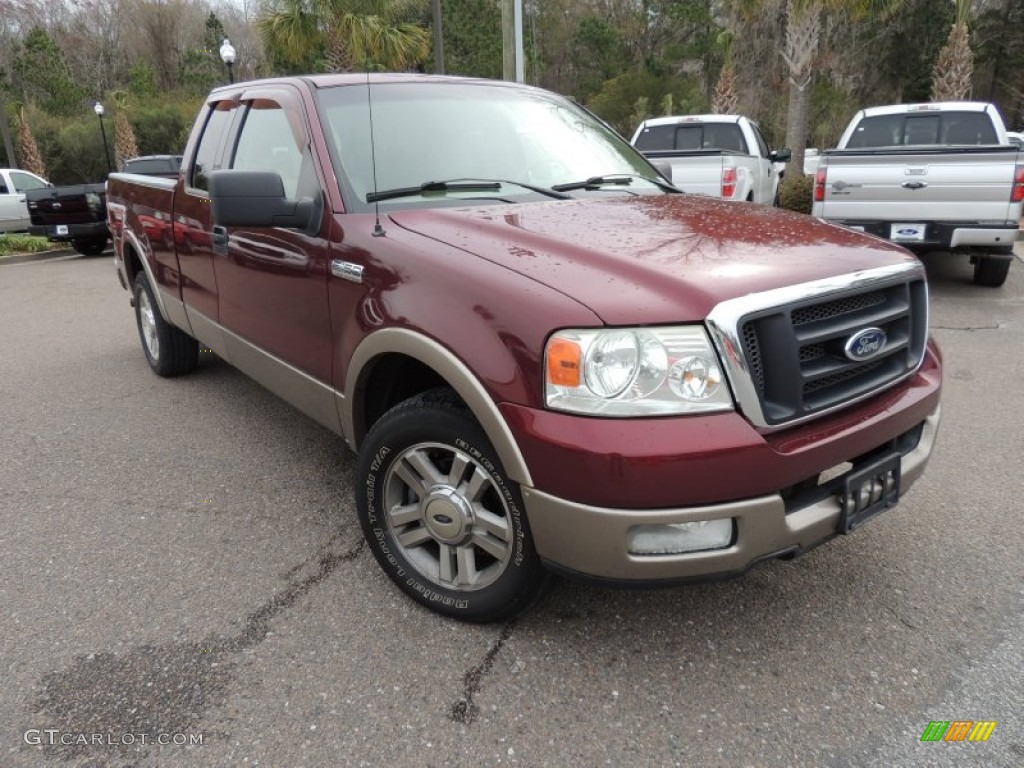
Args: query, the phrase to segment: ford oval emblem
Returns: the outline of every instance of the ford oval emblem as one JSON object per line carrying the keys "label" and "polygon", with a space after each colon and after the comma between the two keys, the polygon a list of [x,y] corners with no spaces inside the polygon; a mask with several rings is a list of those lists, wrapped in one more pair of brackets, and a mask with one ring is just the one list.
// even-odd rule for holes
{"label": "ford oval emblem", "polygon": [[897,235],[905,237],[911,237],[915,236],[919,234],[919,230],[915,228],[904,228],[897,231]]}
{"label": "ford oval emblem", "polygon": [[439,513],[433,515],[432,519],[436,522],[443,525],[448,525],[453,522],[453,518],[449,516],[444,514]]}
{"label": "ford oval emblem", "polygon": [[859,362],[869,360],[881,353],[885,347],[887,340],[887,335],[882,329],[875,327],[870,327],[859,331],[849,338],[844,347],[846,355],[849,359]]}

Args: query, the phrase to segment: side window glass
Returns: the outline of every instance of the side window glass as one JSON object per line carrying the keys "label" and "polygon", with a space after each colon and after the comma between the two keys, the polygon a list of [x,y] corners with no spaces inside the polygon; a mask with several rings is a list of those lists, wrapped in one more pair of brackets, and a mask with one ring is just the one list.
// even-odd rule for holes
{"label": "side window glass", "polygon": [[219,147],[225,131],[230,123],[234,104],[230,102],[220,102],[209,114],[206,126],[200,139],[193,165],[189,175],[189,187],[206,192],[209,188],[208,177],[210,172],[215,169],[215,164]]}
{"label": "side window glass", "polygon": [[769,149],[763,136],[759,129],[755,126],[751,126],[758,146],[759,150],[761,156],[767,158],[769,154]]}
{"label": "side window glass", "polygon": [[0,177],[0,194],[8,194],[9,192],[7,186],[2,177]]}
{"label": "side window glass", "polygon": [[16,191],[23,192],[27,190],[43,188],[45,184],[34,177],[25,173],[11,172],[11,181]]}
{"label": "side window glass", "polygon": [[293,131],[286,112],[278,103],[265,99],[257,99],[250,106],[240,133],[231,168],[239,170],[259,170],[276,172],[281,176],[286,197],[293,201],[312,194],[308,187],[315,179],[311,158],[304,139],[300,145]]}

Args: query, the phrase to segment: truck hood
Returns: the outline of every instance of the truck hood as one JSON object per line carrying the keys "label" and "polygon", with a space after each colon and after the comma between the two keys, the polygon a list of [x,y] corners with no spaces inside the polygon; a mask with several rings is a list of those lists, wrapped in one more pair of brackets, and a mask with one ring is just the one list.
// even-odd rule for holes
{"label": "truck hood", "polygon": [[915,261],[910,253],[886,242],[798,214],[750,204],[722,202],[686,195],[670,194],[561,201],[469,208],[419,209],[392,213],[390,218],[401,227],[495,262],[563,293],[584,304],[609,325],[702,321],[718,302],[749,294],[882,266]]}

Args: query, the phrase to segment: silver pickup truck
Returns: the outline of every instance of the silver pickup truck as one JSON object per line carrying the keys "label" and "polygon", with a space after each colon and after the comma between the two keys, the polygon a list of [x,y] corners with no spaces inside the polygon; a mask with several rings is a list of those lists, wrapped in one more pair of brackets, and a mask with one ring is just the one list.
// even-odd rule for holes
{"label": "silver pickup truck", "polygon": [[873,234],[918,251],[933,250],[964,251],[971,255],[975,284],[1000,287],[1007,278],[1024,202],[1024,155],[1010,143],[1002,120],[993,104],[973,102],[938,103],[876,107],[859,111],[844,133],[836,149],[823,152],[815,177],[813,215],[823,220]]}
{"label": "silver pickup truck", "polygon": [[685,192],[723,199],[777,205],[781,166],[791,158],[790,149],[770,150],[757,124],[748,118],[740,115],[707,114],[652,118],[641,123],[630,142],[680,189]]}

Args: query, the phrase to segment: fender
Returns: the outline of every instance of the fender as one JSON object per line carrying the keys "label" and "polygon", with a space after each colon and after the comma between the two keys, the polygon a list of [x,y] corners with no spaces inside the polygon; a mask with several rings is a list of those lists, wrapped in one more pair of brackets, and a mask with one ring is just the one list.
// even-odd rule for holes
{"label": "fender", "polygon": [[337,393],[337,406],[345,440],[356,451],[365,434],[357,434],[354,407],[363,372],[375,357],[389,353],[399,353],[419,361],[436,372],[450,385],[469,408],[495,448],[508,476],[520,484],[532,487],[533,482],[524,458],[510,429],[496,405],[479,380],[462,361],[449,350],[431,338],[404,328],[385,328],[371,334],[360,343],[352,355],[347,369],[344,394]]}

